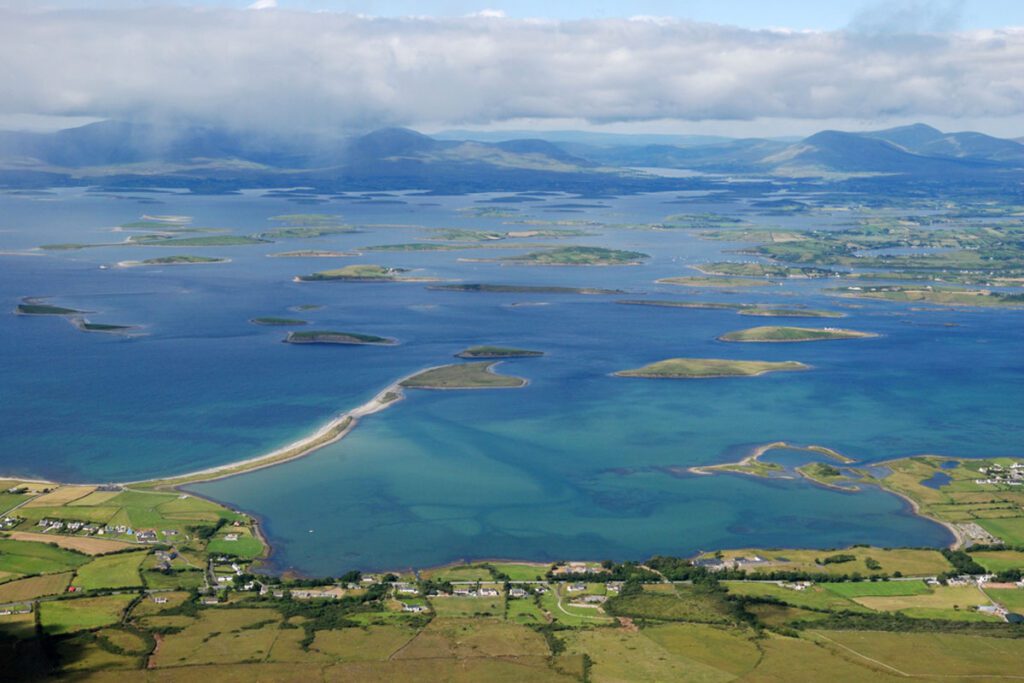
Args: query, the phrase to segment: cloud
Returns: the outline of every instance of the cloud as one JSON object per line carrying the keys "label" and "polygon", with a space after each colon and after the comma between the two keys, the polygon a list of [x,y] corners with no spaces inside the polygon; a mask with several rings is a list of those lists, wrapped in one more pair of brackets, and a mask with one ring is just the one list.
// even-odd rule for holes
{"label": "cloud", "polygon": [[118,117],[167,116],[274,129],[354,129],[430,122],[451,125],[480,124],[520,118],[578,118],[600,123],[669,119],[688,121],[766,118],[998,117],[1024,114],[1024,32],[1011,30],[892,36],[875,33],[758,31],[682,21],[530,21],[482,17],[384,19],[323,12],[253,12],[217,9],[146,8],[123,11],[0,13],[0,114],[21,113]]}
{"label": "cloud", "polygon": [[253,10],[258,10],[273,9],[277,8],[277,0],[257,0],[249,5],[246,9]]}

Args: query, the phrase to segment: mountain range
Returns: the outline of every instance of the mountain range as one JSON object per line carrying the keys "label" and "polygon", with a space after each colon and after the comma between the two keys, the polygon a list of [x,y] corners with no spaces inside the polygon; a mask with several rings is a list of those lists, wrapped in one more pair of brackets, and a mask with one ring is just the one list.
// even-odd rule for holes
{"label": "mountain range", "polygon": [[411,187],[438,190],[522,189],[531,185],[570,190],[580,185],[625,191],[659,183],[634,169],[652,168],[687,169],[706,173],[825,178],[885,175],[900,179],[965,179],[1024,171],[1024,143],[973,132],[946,133],[923,124],[866,132],[823,131],[800,140],[759,138],[739,139],[691,136],[641,136],[556,132],[526,138],[497,133],[449,132],[434,137],[403,128],[386,128],[351,137],[330,137],[296,134],[253,134],[207,125],[156,126],[143,123],[105,121],[51,133],[0,132],[0,184],[17,185],[26,178],[71,183],[168,184],[232,184],[255,186]]}

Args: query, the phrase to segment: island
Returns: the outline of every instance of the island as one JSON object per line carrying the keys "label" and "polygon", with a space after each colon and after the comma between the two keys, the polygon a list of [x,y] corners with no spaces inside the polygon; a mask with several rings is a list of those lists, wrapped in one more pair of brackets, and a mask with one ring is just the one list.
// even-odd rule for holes
{"label": "island", "polygon": [[510,358],[533,357],[543,356],[545,352],[493,346],[474,346],[466,349],[457,354],[455,357],[471,359],[495,359]]}
{"label": "island", "polygon": [[311,239],[334,235],[360,232],[355,228],[348,225],[323,225],[319,226],[285,226],[261,232],[255,236],[260,239],[272,241],[280,239]]}
{"label": "island", "polygon": [[182,265],[203,264],[226,263],[231,260],[226,258],[187,255],[170,256],[153,258],[137,261],[132,260],[117,262],[119,267],[161,266],[168,265]]}
{"label": "island", "polygon": [[307,321],[299,319],[271,316],[251,318],[250,323],[257,325],[270,326],[293,326],[306,325]]}
{"label": "island", "polygon": [[542,251],[533,252],[519,256],[508,257],[500,260],[504,262],[528,265],[546,265],[550,266],[569,265],[603,266],[618,265],[638,265],[650,256],[640,252],[611,249],[600,247],[576,247],[560,247]]}
{"label": "island", "polygon": [[801,371],[811,369],[808,365],[795,361],[778,362],[699,358],[673,358],[649,364],[639,368],[614,372],[614,376],[665,379],[687,379],[741,377],[751,377],[776,372]]}
{"label": "island", "polygon": [[772,283],[762,279],[735,277],[701,276],[679,276],[657,279],[655,283],[691,287],[713,287],[730,288],[764,286]]}
{"label": "island", "polygon": [[352,252],[328,250],[298,250],[268,254],[267,256],[273,258],[330,258],[351,257],[361,255],[357,252]]}
{"label": "island", "polygon": [[81,331],[114,334],[126,334],[133,330],[138,329],[138,326],[132,325],[93,323],[83,318],[77,317],[69,319],[72,325]]}
{"label": "island", "polygon": [[268,241],[257,237],[233,235],[215,235],[184,237],[170,237],[165,234],[148,234],[130,237],[123,245],[140,246],[181,247],[214,247],[241,246],[268,243]]}
{"label": "island", "polygon": [[74,309],[40,303],[41,300],[36,298],[25,298],[22,303],[16,306],[15,313],[19,315],[50,316],[68,316],[80,314],[84,312]]}
{"label": "island", "polygon": [[401,381],[400,386],[408,388],[425,389],[478,389],[519,388],[528,384],[524,378],[496,374],[493,369],[497,362],[473,362],[469,363],[447,365],[431,368]]}
{"label": "island", "polygon": [[838,318],[845,317],[846,314],[840,312],[816,309],[796,308],[770,308],[753,306],[755,307],[746,307],[739,311],[739,315],[771,317],[793,317],[816,318]]}
{"label": "island", "polygon": [[614,303],[625,305],[631,305],[676,308],[718,310],[735,310],[740,311],[754,306],[751,304],[708,302],[695,302],[679,301],[657,300],[619,300]]}
{"label": "island", "polygon": [[399,342],[395,339],[373,335],[351,332],[327,331],[301,331],[297,332],[289,332],[284,342],[294,344],[334,344],[357,345],[395,345]]}
{"label": "island", "polygon": [[611,294],[624,294],[623,290],[553,286],[517,285],[491,284],[449,284],[430,286],[426,289],[438,291],[473,292],[502,293],[560,294],[606,295]]}
{"label": "island", "polygon": [[307,275],[296,276],[293,281],[300,282],[333,281],[368,282],[428,281],[424,279],[417,280],[410,278],[399,277],[403,273],[408,272],[407,269],[388,267],[372,264],[353,264],[342,268],[322,271]]}
{"label": "island", "polygon": [[810,328],[779,326],[760,326],[726,333],[718,337],[719,341],[734,342],[757,342],[780,343],[870,338],[879,336],[873,333],[837,328]]}

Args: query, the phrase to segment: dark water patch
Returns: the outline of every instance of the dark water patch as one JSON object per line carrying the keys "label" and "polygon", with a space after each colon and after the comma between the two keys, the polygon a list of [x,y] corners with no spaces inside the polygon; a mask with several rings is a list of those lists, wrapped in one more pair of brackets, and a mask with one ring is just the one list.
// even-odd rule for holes
{"label": "dark water patch", "polygon": [[947,474],[942,472],[938,472],[927,479],[920,482],[922,485],[936,490],[950,483],[953,479]]}

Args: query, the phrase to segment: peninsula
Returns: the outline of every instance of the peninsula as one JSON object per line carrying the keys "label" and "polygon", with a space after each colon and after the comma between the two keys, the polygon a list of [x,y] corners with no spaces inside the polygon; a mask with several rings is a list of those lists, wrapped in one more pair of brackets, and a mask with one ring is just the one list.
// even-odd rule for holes
{"label": "peninsula", "polygon": [[751,377],[776,372],[798,371],[809,370],[810,366],[794,361],[777,362],[698,358],[673,358],[649,364],[639,368],[615,372],[613,376],[664,379],[692,379],[738,377]]}

